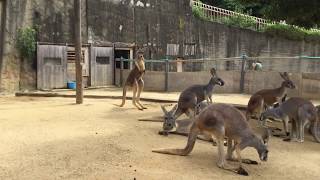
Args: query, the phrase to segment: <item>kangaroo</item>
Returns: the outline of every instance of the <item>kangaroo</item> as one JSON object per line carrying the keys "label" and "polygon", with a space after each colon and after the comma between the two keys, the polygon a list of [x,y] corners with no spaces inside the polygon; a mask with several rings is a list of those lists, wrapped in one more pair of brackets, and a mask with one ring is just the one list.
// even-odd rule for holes
{"label": "kangaroo", "polygon": [[[280,107],[273,108],[266,111],[261,114],[260,121],[264,124],[266,123],[266,119],[272,117],[272,118],[281,119],[283,123],[285,134],[288,137],[290,134],[290,137],[284,139],[285,141],[292,140],[290,141],[304,142],[304,130],[306,125],[310,124],[309,129],[316,141],[320,143],[320,138],[319,133],[317,129],[319,121],[317,113],[317,108],[309,101],[302,98],[296,97],[292,97],[278,106]],[[289,127],[288,123],[290,119],[292,123],[291,132],[289,133]]]}
{"label": "kangaroo", "polygon": [[281,85],[280,87],[273,89],[264,89],[257,92],[250,97],[247,108],[246,114],[247,120],[250,120],[255,114],[255,117],[259,119],[260,116],[263,110],[266,109],[276,103],[277,101],[280,106],[282,100],[286,95],[286,88],[292,89],[296,88],[294,84],[290,79],[287,72],[283,72],[285,73],[280,73],[280,75],[283,79],[284,80]]}
{"label": "kangaroo", "polygon": [[119,106],[122,107],[125,105],[126,96],[126,92],[129,86],[133,88],[133,96],[132,101],[133,105],[139,109],[139,110],[148,109],[140,103],[140,95],[143,90],[144,86],[144,82],[142,78],[145,73],[145,65],[143,53],[142,51],[138,51],[137,54],[137,58],[134,62],[135,65],[133,69],[131,70],[123,87],[123,91],[122,104]]}
{"label": "kangaroo", "polygon": [[170,111],[168,112],[162,105],[161,107],[165,115],[164,116],[163,131],[159,132],[167,135],[169,131],[176,127],[176,119],[182,115],[184,113],[192,119],[194,119],[193,118],[195,114],[195,108],[197,104],[205,100],[209,103],[212,103],[212,96],[214,87],[217,83],[220,87],[224,85],[224,81],[220,78],[217,75],[216,71],[213,67],[210,71],[212,77],[211,78],[208,84],[204,85],[195,85],[191,86],[186,89],[180,94],[177,106],[176,106]]}
{"label": "kangaroo", "polygon": [[[160,135],[176,134],[179,135],[188,136],[191,126],[193,122],[193,119],[185,119],[177,121],[176,122],[176,127],[174,131],[170,131],[166,133],[165,133],[162,131],[159,132]],[[203,102],[198,103],[195,108],[195,115],[197,115],[209,105],[206,101],[201,101]],[[217,144],[214,141],[211,136],[208,136],[204,134],[200,134],[199,136],[198,134],[198,139],[206,141],[213,142],[213,145]],[[176,109],[177,105],[175,105],[173,109],[173,111]],[[166,112],[169,113],[173,113],[171,109],[171,112]]]}
{"label": "kangaroo", "polygon": [[[258,162],[247,159],[242,160],[241,155],[241,150],[247,147],[252,147],[256,149],[259,155],[260,160],[267,161],[268,157],[268,150],[267,145],[270,135],[267,135],[265,139],[261,139],[256,135],[254,134],[247,121],[244,115],[239,110],[232,106],[225,104],[218,103],[216,104],[212,104],[210,105],[202,111],[199,114],[194,121],[190,130],[186,147],[183,149],[164,149],[152,150],[152,152],[175,155],[179,155],[184,156],[188,155],[193,149],[196,140],[199,133],[206,133],[214,136],[217,141],[218,151],[218,159],[217,166],[223,169],[227,170],[243,175],[248,175],[248,172],[242,167],[242,163],[255,164]],[[237,154],[237,159],[239,163],[239,167],[237,168],[228,167],[226,160],[236,161],[234,160],[233,155],[234,149]],[[228,140],[227,155],[225,159],[224,146],[224,140],[225,136]],[[270,131],[264,131],[267,133]]]}

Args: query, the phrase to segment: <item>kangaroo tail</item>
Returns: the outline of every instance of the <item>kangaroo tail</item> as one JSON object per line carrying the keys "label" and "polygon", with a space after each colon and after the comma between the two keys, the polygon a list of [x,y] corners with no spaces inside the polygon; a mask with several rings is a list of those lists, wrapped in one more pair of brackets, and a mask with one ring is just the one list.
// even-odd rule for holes
{"label": "kangaroo tail", "polygon": [[194,122],[190,130],[186,147],[183,149],[164,149],[152,150],[152,152],[165,154],[176,155],[185,156],[189,154],[193,150],[195,142],[197,138],[198,133],[199,135],[199,130],[197,126],[196,126]]}
{"label": "kangaroo tail", "polygon": [[312,127],[312,134],[315,139],[319,144],[320,142],[320,134],[318,126],[320,125],[319,118],[317,111],[315,113],[315,119],[314,123]]}
{"label": "kangaroo tail", "polygon": [[254,113],[258,108],[260,112],[263,109],[264,101],[263,97],[259,95],[254,95],[252,96],[251,96],[250,100],[249,100],[246,113],[247,121],[249,120],[252,114],[253,113]]}

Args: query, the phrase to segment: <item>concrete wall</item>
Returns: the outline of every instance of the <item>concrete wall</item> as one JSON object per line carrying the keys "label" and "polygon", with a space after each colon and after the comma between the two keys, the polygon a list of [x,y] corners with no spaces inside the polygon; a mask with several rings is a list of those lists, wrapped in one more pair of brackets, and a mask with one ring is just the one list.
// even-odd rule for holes
{"label": "concrete wall", "polygon": [[[239,56],[242,52],[246,52],[248,56],[294,56],[299,55],[320,56],[320,43],[309,43],[301,41],[291,41],[281,38],[269,37],[263,33],[226,26],[221,24],[202,21],[193,17],[189,0],[138,0],[118,0],[82,0],[82,28],[83,42],[87,43],[102,44],[112,42],[134,43],[139,47],[145,47],[146,51],[145,53],[147,58],[163,58],[166,54],[188,58],[211,57],[230,57]],[[3,52],[0,56],[0,72],[1,76],[0,81],[0,87],[1,91],[12,92],[24,87],[29,88],[35,87],[33,82],[36,82],[34,74],[35,72],[34,60],[25,63],[26,70],[21,74],[21,60],[15,48],[15,43],[16,33],[19,28],[27,26],[34,26],[38,28],[37,40],[54,43],[72,43],[73,35],[73,1],[67,0],[5,0],[5,28],[4,39],[2,43],[0,42],[3,47]]]}
{"label": "concrete wall", "polygon": [[[320,73],[291,73],[290,78],[295,84],[297,88],[295,89],[288,89],[287,92],[289,96],[299,96],[310,99],[320,99]],[[270,72],[248,71],[245,75],[244,89],[244,93],[248,94],[252,94],[262,89],[271,89],[275,88],[280,87],[283,80],[280,76],[278,72]],[[210,76],[209,72],[170,72],[168,75],[168,91],[173,92],[180,92],[192,85],[199,84],[207,84],[209,81],[211,76]],[[225,81],[225,85],[221,87],[216,85],[215,87],[214,93],[240,93],[240,71],[217,71],[219,77]],[[165,91],[165,72],[147,71],[144,77],[145,85],[145,90],[156,91]],[[116,71],[116,85],[120,86],[119,79],[120,75],[120,71],[118,68]],[[124,70],[123,77],[125,81],[129,73],[129,70]]]}

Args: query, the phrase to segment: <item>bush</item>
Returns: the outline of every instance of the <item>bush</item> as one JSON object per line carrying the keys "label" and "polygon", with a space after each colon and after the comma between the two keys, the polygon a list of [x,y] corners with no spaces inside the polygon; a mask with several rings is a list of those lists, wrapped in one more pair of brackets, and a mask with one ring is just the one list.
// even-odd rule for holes
{"label": "bush", "polygon": [[235,16],[226,17],[221,20],[222,23],[231,26],[233,26],[242,28],[255,30],[256,28],[256,23],[257,23],[255,19],[250,17],[246,17],[241,15],[233,15]]}
{"label": "bush", "polygon": [[210,18],[207,17],[204,12],[202,8],[195,6],[192,7],[192,12],[194,16],[200,19],[204,20],[211,21]]}
{"label": "bush", "polygon": [[309,30],[301,27],[290,25],[278,23],[274,24],[269,23],[265,28],[256,30],[257,24],[256,20],[252,17],[245,16],[240,14],[244,14],[241,11],[237,14],[232,16],[219,18],[220,19],[211,19],[211,17],[207,17],[205,13],[202,8],[197,6],[193,6],[192,11],[194,16],[203,20],[225,24],[229,26],[233,26],[248,29],[254,30],[267,33],[268,35],[273,36],[282,37],[291,40],[296,40],[300,41],[303,40],[307,42],[320,42],[320,30],[318,29]]}
{"label": "bush", "polygon": [[20,54],[23,58],[31,59],[34,57],[36,49],[36,30],[30,27],[26,27],[18,30],[16,45],[18,50],[19,50]]}
{"label": "bush", "polygon": [[305,33],[305,41],[310,42],[320,42],[320,30],[306,30]]}
{"label": "bush", "polygon": [[277,23],[278,24],[270,24],[262,31],[264,32],[271,36],[278,36],[283,37],[290,40],[300,40],[298,41],[304,40],[308,42],[315,41],[320,41],[320,30],[310,30],[300,27],[285,24],[281,24]]}

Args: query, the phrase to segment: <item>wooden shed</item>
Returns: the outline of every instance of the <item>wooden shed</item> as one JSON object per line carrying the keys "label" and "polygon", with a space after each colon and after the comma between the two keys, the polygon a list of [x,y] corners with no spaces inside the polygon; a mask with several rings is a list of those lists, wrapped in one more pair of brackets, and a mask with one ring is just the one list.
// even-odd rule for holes
{"label": "wooden shed", "polygon": [[[75,50],[73,45],[62,44],[58,44],[38,43],[37,48],[37,89],[48,89],[67,88],[67,81],[75,81]],[[106,86],[114,84],[114,46],[95,46],[88,44],[82,46],[82,57],[83,77],[83,81],[84,87],[93,86]]]}

